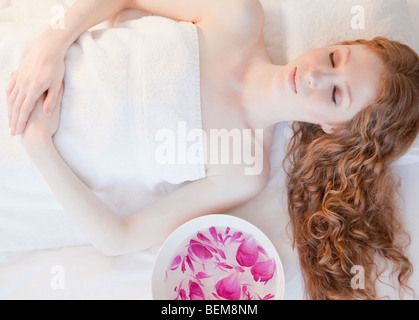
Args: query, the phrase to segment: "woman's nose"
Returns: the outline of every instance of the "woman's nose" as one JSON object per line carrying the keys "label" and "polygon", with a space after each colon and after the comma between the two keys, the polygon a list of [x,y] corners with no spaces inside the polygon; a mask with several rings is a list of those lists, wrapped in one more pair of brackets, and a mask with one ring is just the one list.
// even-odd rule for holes
{"label": "woman's nose", "polygon": [[329,70],[327,70],[319,68],[312,68],[310,67],[308,72],[307,73],[307,80],[308,86],[312,89],[319,89],[325,86],[328,86],[333,79],[334,78],[334,74]]}

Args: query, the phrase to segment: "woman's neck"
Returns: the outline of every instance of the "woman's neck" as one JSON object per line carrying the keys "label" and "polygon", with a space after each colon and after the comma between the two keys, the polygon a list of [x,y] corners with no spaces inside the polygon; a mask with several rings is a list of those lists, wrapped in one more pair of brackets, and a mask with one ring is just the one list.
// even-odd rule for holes
{"label": "woman's neck", "polygon": [[257,59],[249,67],[245,77],[244,77],[241,88],[241,103],[246,113],[248,122],[251,127],[255,129],[266,129],[271,127],[280,122],[293,121],[285,105],[281,104],[281,97],[284,91],[286,75],[285,76],[286,67],[272,64],[268,61]]}

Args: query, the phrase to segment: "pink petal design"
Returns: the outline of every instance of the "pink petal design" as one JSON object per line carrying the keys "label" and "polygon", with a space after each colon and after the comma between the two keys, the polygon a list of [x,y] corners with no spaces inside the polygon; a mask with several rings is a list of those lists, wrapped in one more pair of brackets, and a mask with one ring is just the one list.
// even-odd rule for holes
{"label": "pink petal design", "polygon": [[237,241],[243,234],[240,232],[235,232],[231,238],[229,243],[231,244],[232,243],[237,242]]}
{"label": "pink petal design", "polygon": [[236,254],[236,259],[239,264],[244,267],[249,267],[254,266],[258,259],[258,251],[255,238],[254,237],[250,237],[246,239],[245,239],[239,247]]}
{"label": "pink petal design", "polygon": [[223,243],[223,238],[221,233],[218,233],[218,238],[221,243]]}
{"label": "pink petal design", "polygon": [[183,289],[182,288],[179,292],[179,294],[181,298],[181,300],[187,300],[187,298],[186,291]]}
{"label": "pink petal design", "polygon": [[202,243],[193,239],[191,239],[189,245],[189,246],[195,244],[200,244]]}
{"label": "pink petal design", "polygon": [[198,233],[197,236],[200,240],[205,242],[210,245],[212,245],[212,242],[209,240],[211,239],[209,239],[201,233]]}
{"label": "pink petal design", "polygon": [[176,300],[178,300],[180,295],[182,300],[187,300],[187,298],[186,293],[184,289],[181,289],[182,285],[184,280],[182,280],[179,285],[179,290],[176,286],[174,290],[176,292],[178,292],[178,294],[175,299]]}
{"label": "pink petal design", "polygon": [[212,294],[217,300],[221,300],[221,299],[216,293],[212,293]]}
{"label": "pink petal design", "polygon": [[197,260],[193,257],[193,253],[190,246],[189,245],[188,251],[188,255],[191,260],[195,262],[197,262]]}
{"label": "pink petal design", "polygon": [[242,294],[245,295],[247,291],[247,285],[243,285],[242,288]]}
{"label": "pink petal design", "polygon": [[265,250],[260,246],[257,247],[257,248],[259,252],[266,256],[267,258],[268,256]]}
{"label": "pink petal design", "polygon": [[[204,245],[207,249],[213,253],[218,254],[225,260],[226,258],[226,256],[223,250],[216,248],[215,248],[212,246],[208,245]],[[216,257],[215,255],[214,257]]]}
{"label": "pink petal design", "polygon": [[210,261],[213,256],[211,252],[203,245],[199,243],[195,243],[190,246],[190,248],[192,253],[199,259],[200,259],[203,264],[204,264]]}
{"label": "pink petal design", "polygon": [[205,300],[205,296],[201,287],[195,282],[191,280],[189,282],[189,296],[190,300]]}
{"label": "pink petal design", "polygon": [[233,269],[233,267],[225,263],[221,262],[220,262],[216,264],[216,268],[218,268],[222,270],[223,271],[227,271],[225,270],[224,269],[224,268],[227,269],[231,269],[229,270]]}
{"label": "pink petal design", "polygon": [[186,261],[189,267],[193,274],[194,272],[195,274],[195,270],[192,262],[188,254],[185,258]]}
{"label": "pink petal design", "polygon": [[188,254],[187,255],[191,261],[195,262],[199,262],[197,260],[193,258],[192,253],[192,251],[188,249]]}
{"label": "pink petal design", "polygon": [[193,277],[200,286],[205,287],[205,286],[202,282],[202,281],[197,278],[198,277],[193,276]]}
{"label": "pink petal design", "polygon": [[237,271],[242,273],[245,272],[245,269],[239,266],[234,266],[234,269]]}
{"label": "pink petal design", "polygon": [[217,232],[215,228],[216,227],[211,227],[209,230],[210,233],[215,242],[218,243]]}
{"label": "pink petal design", "polygon": [[174,271],[175,270],[178,268],[182,260],[182,257],[179,255],[175,257],[170,266],[170,270]]}
{"label": "pink petal design", "polygon": [[[179,276],[180,283],[174,290],[176,294],[176,300],[203,300],[206,296],[215,299],[222,299],[237,300],[241,299],[252,300],[267,300],[275,298],[274,292],[267,292],[263,294],[256,292],[259,287],[255,286],[255,282],[261,282],[266,285],[274,276],[276,267],[274,259],[269,260],[270,258],[263,247],[257,245],[255,237],[238,231],[231,230],[230,227],[220,228],[213,226],[205,231],[198,231],[193,238],[189,238],[189,242],[184,248],[184,252],[179,252],[166,271],[166,282],[168,277]],[[224,271],[225,278],[219,279],[205,269],[210,267]],[[182,284],[185,280],[189,282],[188,288],[182,289]],[[244,284],[240,281],[245,279],[249,279]],[[227,256],[232,251],[234,256]],[[257,262],[261,260],[267,260],[263,262]],[[204,291],[205,288],[211,291]],[[251,277],[247,278],[250,273]]]}
{"label": "pink petal design", "polygon": [[251,269],[251,272],[256,282],[260,280],[261,282],[265,282],[265,284],[271,279],[273,278],[275,272],[276,266],[274,259],[273,259],[263,262],[259,262],[254,265]]}
{"label": "pink petal design", "polygon": [[231,235],[227,235],[224,239],[222,243],[225,247],[225,243],[230,237],[231,239]]}
{"label": "pink petal design", "polygon": [[185,260],[184,258],[182,262],[181,269],[181,270],[183,274],[186,270]]}
{"label": "pink petal design", "polygon": [[229,276],[218,281],[215,286],[218,296],[229,300],[239,300],[241,295],[240,277],[240,273],[234,273]]}
{"label": "pink petal design", "polygon": [[276,296],[272,294],[268,294],[263,297],[263,298],[256,293],[257,296],[259,300],[269,300],[274,298]]}
{"label": "pink petal design", "polygon": [[225,252],[223,250],[219,249],[217,249],[218,254],[225,260],[226,258]]}
{"label": "pink petal design", "polygon": [[218,254],[218,249],[217,249],[210,245],[205,245],[206,248],[210,251],[214,253]]}
{"label": "pink petal design", "polygon": [[251,300],[251,297],[249,291],[247,291],[247,285],[243,285],[242,290],[242,296],[245,297],[245,300]]}
{"label": "pink petal design", "polygon": [[214,277],[211,275],[207,274],[203,272],[200,272],[196,274],[196,277],[199,279],[204,279]]}

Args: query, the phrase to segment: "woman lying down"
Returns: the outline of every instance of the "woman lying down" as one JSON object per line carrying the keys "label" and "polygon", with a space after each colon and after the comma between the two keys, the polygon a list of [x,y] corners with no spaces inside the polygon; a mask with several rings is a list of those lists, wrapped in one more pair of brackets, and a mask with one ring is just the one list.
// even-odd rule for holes
{"label": "woman lying down", "polygon": [[[413,268],[405,253],[406,235],[399,221],[395,198],[394,179],[389,165],[406,152],[416,137],[419,129],[419,57],[406,45],[380,37],[370,40],[349,41],[309,51],[287,65],[274,65],[268,55],[263,37],[264,13],[258,0],[104,0],[75,2],[65,15],[65,29],[44,31],[12,74],[7,89],[10,135],[21,135],[25,150],[72,220],[97,249],[107,255],[121,255],[141,250],[162,242],[176,228],[188,220],[203,215],[225,212],[252,199],[264,189],[270,176],[270,154],[274,125],[286,121],[295,121],[287,157],[288,205],[295,246],[298,250],[307,296],[313,299],[376,299],[375,283],[378,276],[374,267],[377,255],[391,262],[402,289],[409,290],[408,281]],[[260,170],[249,173],[246,161],[233,161],[234,150],[227,150],[229,163],[206,161],[202,169],[189,176],[183,173],[178,182],[190,182],[161,200],[126,218],[121,218],[91,190],[91,185],[100,185],[100,175],[84,175],[73,155],[82,156],[82,162],[92,163],[87,171],[96,171],[109,160],[108,166],[117,168],[114,173],[129,176],[126,161],[132,153],[132,144],[128,143],[133,136],[144,135],[136,144],[147,141],[148,122],[137,117],[143,116],[157,127],[171,127],[170,118],[163,112],[182,113],[186,122],[202,125],[202,133],[208,137],[211,130],[238,130],[255,151],[255,163],[261,163]],[[139,23],[139,35],[131,30],[106,30],[93,37],[84,31],[127,8],[137,8],[157,15]],[[90,145],[93,149],[98,140],[102,145],[103,158],[95,163],[86,144],[71,143],[71,138],[84,130],[91,133],[80,138],[89,140],[108,117],[99,113],[86,120],[83,116],[83,107],[89,112],[89,103],[105,110],[108,105],[120,108],[111,117],[112,128],[106,128],[111,134],[102,131]],[[367,266],[365,290],[352,290],[350,269],[355,265]],[[122,53],[117,53],[105,42],[116,34]],[[213,152],[211,143],[203,143],[203,155],[207,160]],[[168,172],[176,177],[180,172]]]}

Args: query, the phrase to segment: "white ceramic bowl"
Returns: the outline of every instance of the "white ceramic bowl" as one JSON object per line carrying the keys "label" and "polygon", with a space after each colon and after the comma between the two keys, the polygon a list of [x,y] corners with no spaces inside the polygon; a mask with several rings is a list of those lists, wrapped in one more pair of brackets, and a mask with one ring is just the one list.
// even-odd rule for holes
{"label": "white ceramic bowl", "polygon": [[166,273],[174,257],[174,253],[179,247],[186,240],[196,235],[199,231],[213,227],[229,227],[248,235],[252,235],[256,241],[266,252],[269,257],[275,261],[276,267],[276,291],[274,300],[282,300],[284,297],[284,287],[285,282],[282,264],[276,249],[268,238],[262,231],[252,224],[242,219],[228,215],[208,215],[191,220],[175,230],[163,244],[159,251],[153,267],[152,276],[152,297],[156,300],[169,300],[174,298],[169,296],[169,294],[173,295],[173,290],[169,293],[165,285]]}

